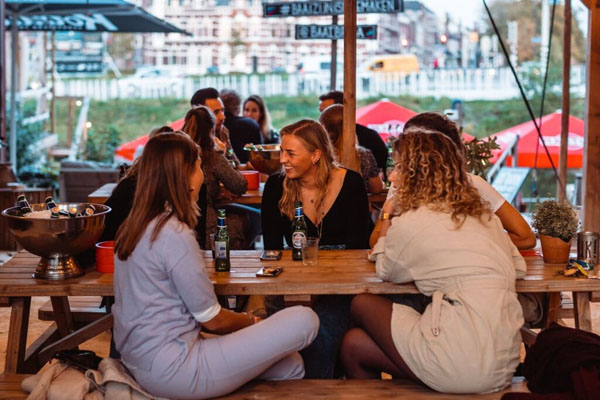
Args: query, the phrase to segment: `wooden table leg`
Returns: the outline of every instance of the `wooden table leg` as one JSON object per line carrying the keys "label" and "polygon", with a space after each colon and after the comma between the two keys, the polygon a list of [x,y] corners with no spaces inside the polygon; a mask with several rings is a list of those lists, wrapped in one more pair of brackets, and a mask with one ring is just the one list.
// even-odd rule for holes
{"label": "wooden table leg", "polygon": [[548,328],[552,322],[557,322],[558,318],[558,313],[560,308],[561,300],[560,292],[550,292],[548,297],[548,306],[545,327],[543,328]]}
{"label": "wooden table leg", "polygon": [[588,331],[592,331],[592,327],[590,307],[591,292],[573,292],[574,315],[575,319],[575,324],[576,328]]}
{"label": "wooden table leg", "polygon": [[11,305],[12,307],[10,321],[7,344],[7,350],[5,362],[5,373],[20,373],[23,367],[25,355],[31,299],[30,297],[17,297],[11,299]]}
{"label": "wooden table leg", "polygon": [[52,306],[58,330],[61,336],[64,337],[70,334],[74,331],[74,325],[72,316],[69,304],[68,297],[64,296],[58,297],[51,297]]}

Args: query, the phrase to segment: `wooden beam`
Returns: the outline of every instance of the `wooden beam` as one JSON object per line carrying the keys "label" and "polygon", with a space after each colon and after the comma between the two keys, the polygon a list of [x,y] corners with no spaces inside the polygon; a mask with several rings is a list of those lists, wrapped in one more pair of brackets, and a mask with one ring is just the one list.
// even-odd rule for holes
{"label": "wooden beam", "polygon": [[562,105],[561,128],[561,140],[559,162],[559,178],[563,185],[557,185],[557,195],[558,201],[566,201],[567,170],[568,148],[569,128],[570,106],[570,77],[571,55],[571,0],[565,0],[564,9],[564,35],[563,58],[563,84]]}
{"label": "wooden beam", "polygon": [[589,9],[591,8],[591,4],[592,0],[581,0],[584,5]]}
{"label": "wooden beam", "polygon": [[594,1],[589,14],[588,45],[587,70],[586,107],[584,153],[583,195],[583,229],[587,231],[600,232],[600,156],[600,101],[600,1]]}
{"label": "wooden beam", "polygon": [[356,53],[357,7],[355,0],[344,0],[344,109],[343,132],[343,144],[342,148],[341,161],[344,166],[360,173],[359,168],[358,155],[356,149],[356,61]]}

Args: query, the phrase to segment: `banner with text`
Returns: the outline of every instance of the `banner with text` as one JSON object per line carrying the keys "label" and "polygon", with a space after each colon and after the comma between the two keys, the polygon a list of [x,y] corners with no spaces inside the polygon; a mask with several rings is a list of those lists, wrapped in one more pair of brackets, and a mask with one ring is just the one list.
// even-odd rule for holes
{"label": "banner with text", "polygon": [[[340,40],[344,38],[344,25],[295,25],[295,39],[298,40],[317,39]],[[357,28],[357,32],[356,39],[373,40],[377,39],[377,25],[359,25]]]}
{"label": "banner with text", "polygon": [[[344,14],[344,0],[336,0],[332,1],[318,1],[263,3],[263,13],[264,17],[290,17],[313,16],[321,16],[340,15]],[[357,13],[361,14],[366,13],[395,13],[404,11],[404,7],[403,0],[357,0]]]}

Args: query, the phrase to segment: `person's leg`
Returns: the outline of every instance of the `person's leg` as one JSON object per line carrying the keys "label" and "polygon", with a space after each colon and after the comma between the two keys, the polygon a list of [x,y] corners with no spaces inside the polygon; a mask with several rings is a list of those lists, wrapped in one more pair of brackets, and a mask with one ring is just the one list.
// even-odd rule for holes
{"label": "person's leg", "polygon": [[348,328],[351,296],[320,296],[313,308],[319,317],[320,323],[318,335],[311,345],[302,351],[300,353],[304,361],[306,379],[330,379],[334,378],[335,367],[342,339]]}
{"label": "person's leg", "polygon": [[[359,347],[353,342],[360,338],[358,332],[348,339],[346,350],[354,352],[354,357],[359,357],[358,364],[364,363],[368,368],[360,373],[367,375],[373,369],[386,372],[398,377],[405,376],[418,382],[421,382],[408,367],[397,350],[392,337],[391,328],[391,323],[393,304],[390,300],[379,296],[368,294],[360,294],[353,299],[350,312],[352,325],[361,329],[369,337],[396,368],[392,370],[386,370],[390,366],[383,360],[380,365],[375,365],[377,360],[381,360],[381,355],[374,352],[373,346],[365,345]],[[345,354],[343,359],[348,360],[349,355]],[[373,310],[377,310],[376,314]]]}

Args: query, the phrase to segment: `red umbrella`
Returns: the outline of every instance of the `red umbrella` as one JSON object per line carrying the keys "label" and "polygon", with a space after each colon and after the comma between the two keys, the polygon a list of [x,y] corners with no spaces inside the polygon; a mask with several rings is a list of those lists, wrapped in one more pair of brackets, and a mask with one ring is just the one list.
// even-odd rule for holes
{"label": "red umbrella", "polygon": [[[535,167],[535,161],[536,147],[538,147],[537,168],[550,168],[551,164],[532,121],[529,121],[490,136],[496,137],[501,149],[494,152],[492,163],[496,161],[516,135],[520,137],[517,149],[517,167]],[[570,115],[569,123],[567,168],[582,168],[584,141],[584,121]],[[540,128],[543,136],[555,166],[558,167],[561,139],[561,111],[543,116]],[[512,165],[511,156],[507,164]]]}
{"label": "red umbrella", "polygon": [[[147,143],[149,139],[148,135],[144,135],[129,142],[125,143],[118,147],[115,151],[115,158],[117,162],[126,162],[130,163],[134,160],[134,156],[135,152],[139,146],[143,146]],[[184,122],[184,118],[175,121],[169,125],[169,126],[175,130],[180,130],[183,126]]]}
{"label": "red umbrella", "polygon": [[[418,113],[398,105],[386,99],[381,100],[356,110],[356,122],[377,131],[384,141],[387,141],[388,137],[393,136],[397,136],[403,132],[404,125],[409,119]],[[463,140],[470,140],[474,137],[463,133]]]}

